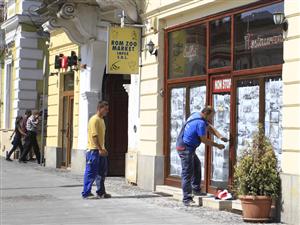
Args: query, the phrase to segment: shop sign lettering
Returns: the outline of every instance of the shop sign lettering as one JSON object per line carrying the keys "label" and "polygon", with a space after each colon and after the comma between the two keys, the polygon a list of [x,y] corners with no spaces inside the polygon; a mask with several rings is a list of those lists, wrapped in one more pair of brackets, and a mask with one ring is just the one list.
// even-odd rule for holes
{"label": "shop sign lettering", "polygon": [[245,44],[245,49],[247,50],[260,48],[267,47],[272,45],[276,45],[282,43],[283,43],[283,38],[282,34],[277,35],[275,36],[263,37],[259,36],[255,37],[255,35],[250,33],[249,33],[244,36]]}
{"label": "shop sign lettering", "polygon": [[109,39],[108,43],[107,72],[109,74],[139,74],[139,64],[140,34],[141,32],[139,28],[125,27],[124,28],[118,27],[109,27]]}
{"label": "shop sign lettering", "polygon": [[225,78],[227,79],[218,79],[213,81],[213,92],[229,92],[231,88],[231,79],[229,78]]}

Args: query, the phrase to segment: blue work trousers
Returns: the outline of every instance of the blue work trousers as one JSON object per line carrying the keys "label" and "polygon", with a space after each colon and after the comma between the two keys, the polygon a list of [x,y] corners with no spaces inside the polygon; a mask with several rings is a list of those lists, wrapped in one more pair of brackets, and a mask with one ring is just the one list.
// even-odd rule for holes
{"label": "blue work trousers", "polygon": [[186,202],[192,200],[192,190],[197,191],[195,192],[200,192],[201,190],[200,183],[201,185],[201,163],[195,152],[195,148],[191,146],[186,145],[184,150],[180,151],[178,151],[179,156],[181,160],[182,169],[181,178],[181,184],[183,192],[183,202]]}
{"label": "blue work trousers", "polygon": [[104,182],[108,172],[108,156],[99,156],[99,166],[98,173],[96,179],[96,183],[97,189],[96,193],[101,196],[102,195],[106,193]]}
{"label": "blue work trousers", "polygon": [[86,166],[84,176],[84,184],[82,193],[82,197],[87,197],[91,192],[92,186],[99,172],[99,156],[100,158],[99,151],[97,150],[91,150],[86,152]]}

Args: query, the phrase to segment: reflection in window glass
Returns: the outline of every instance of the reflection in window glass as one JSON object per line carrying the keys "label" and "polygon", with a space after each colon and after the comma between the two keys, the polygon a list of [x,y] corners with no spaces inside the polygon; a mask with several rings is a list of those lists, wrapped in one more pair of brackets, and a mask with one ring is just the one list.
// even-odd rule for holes
{"label": "reflection in window glass", "polygon": [[240,157],[242,152],[248,147],[252,144],[252,138],[254,133],[258,131],[259,115],[259,84],[257,80],[242,80],[237,83],[237,140],[237,144],[236,151],[237,161]]}
{"label": "reflection in window glass", "polygon": [[181,162],[176,149],[176,139],[186,119],[185,117],[186,113],[186,88],[173,88],[172,90],[171,88],[170,109],[170,175],[173,176],[180,176],[181,174]]}
{"label": "reflection in window glass", "polygon": [[72,72],[70,73],[68,73],[64,74],[64,91],[70,91],[74,90],[74,73]]}
{"label": "reflection in window glass", "polygon": [[[206,101],[206,87],[204,84],[203,86],[195,87],[190,88],[190,114],[192,114],[194,112],[201,112],[201,110],[205,107]],[[201,179],[204,180],[205,164],[205,146],[206,145],[202,144],[196,149],[196,153],[201,163]]]}
{"label": "reflection in window glass", "polygon": [[175,78],[192,76],[206,74],[206,25],[198,25],[193,27],[172,32],[169,33],[169,56],[169,78]]}
{"label": "reflection in window glass", "polygon": [[283,6],[284,2],[279,3],[268,6],[239,14],[234,17],[235,28],[234,41],[235,48],[234,63],[234,68],[237,70],[246,69],[279,64],[283,64],[283,42],[282,29],[281,25],[275,25],[273,21],[273,12],[284,12]]}
{"label": "reflection in window glass", "polygon": [[283,83],[281,78],[277,78],[275,79],[270,79],[266,80],[265,87],[265,133],[267,137],[269,137],[274,149],[277,158],[279,167],[281,165],[282,147],[282,106],[283,102],[282,98],[283,94]]}
{"label": "reflection in window glass", "polygon": [[231,50],[230,52],[231,46],[231,21],[230,17],[223,17],[225,18],[218,19],[211,22],[210,23],[210,46],[209,67],[212,68],[217,68],[221,67],[230,66],[231,62]]}

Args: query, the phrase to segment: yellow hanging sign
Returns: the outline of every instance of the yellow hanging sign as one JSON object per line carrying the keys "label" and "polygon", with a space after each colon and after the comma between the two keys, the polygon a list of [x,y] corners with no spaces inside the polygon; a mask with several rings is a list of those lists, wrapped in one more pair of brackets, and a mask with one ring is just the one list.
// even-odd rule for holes
{"label": "yellow hanging sign", "polygon": [[126,27],[120,28],[122,27],[110,27],[108,34],[108,48],[107,61],[108,59],[107,66],[107,74],[139,74],[139,62],[140,40],[140,35],[141,31],[140,28]]}

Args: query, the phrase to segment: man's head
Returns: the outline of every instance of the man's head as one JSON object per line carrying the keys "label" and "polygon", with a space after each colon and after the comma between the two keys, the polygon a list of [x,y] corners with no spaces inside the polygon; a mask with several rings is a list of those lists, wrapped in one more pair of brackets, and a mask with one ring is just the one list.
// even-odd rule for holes
{"label": "man's head", "polygon": [[32,112],[30,109],[27,109],[25,112],[25,114],[27,117],[31,116]]}
{"label": "man's head", "polygon": [[215,113],[215,111],[212,106],[209,106],[209,105],[205,107],[201,112],[202,117],[207,120],[211,120]]}
{"label": "man's head", "polygon": [[98,103],[97,110],[97,115],[102,118],[107,115],[107,114],[109,111],[109,105],[107,101],[101,101]]}

